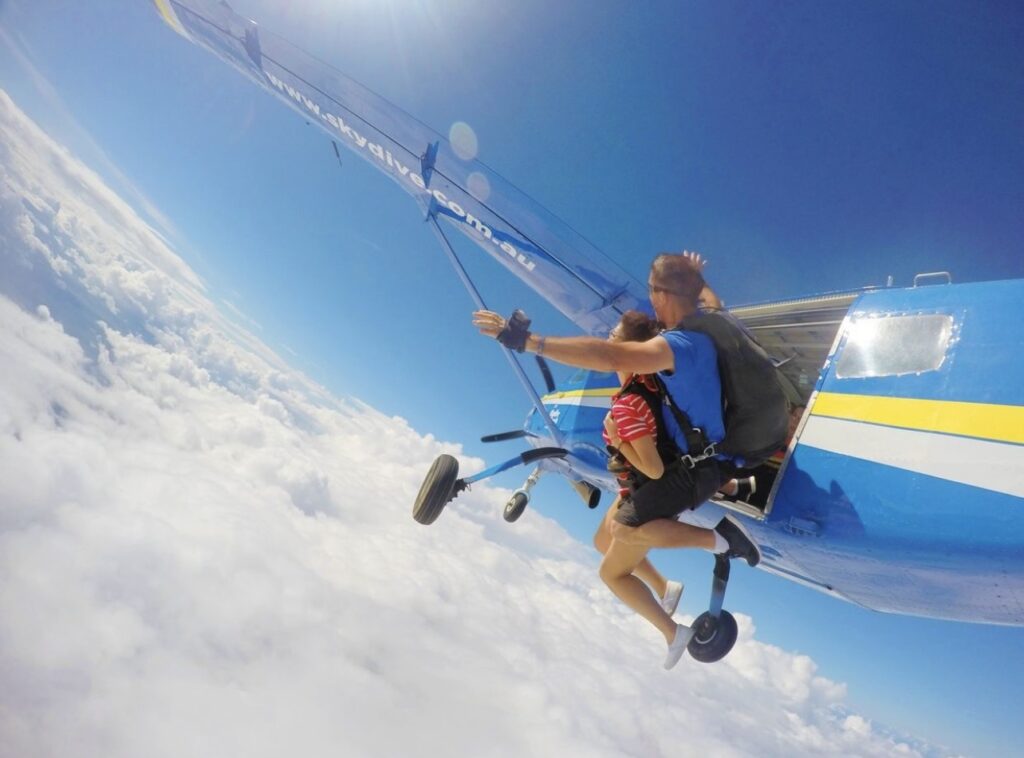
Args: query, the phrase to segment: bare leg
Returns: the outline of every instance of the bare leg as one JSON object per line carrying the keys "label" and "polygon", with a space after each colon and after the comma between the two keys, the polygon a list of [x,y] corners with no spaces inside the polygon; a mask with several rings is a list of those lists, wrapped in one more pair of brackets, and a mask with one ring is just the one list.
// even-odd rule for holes
{"label": "bare leg", "polygon": [[651,591],[640,579],[633,575],[633,571],[645,557],[649,548],[642,545],[628,544],[613,538],[601,564],[600,571],[601,578],[617,597],[661,632],[670,645],[675,636],[677,625],[665,612]]}
{"label": "bare leg", "polygon": [[[667,582],[665,578],[653,565],[648,558],[644,557],[642,561],[634,568],[633,573],[651,587],[659,598],[663,597],[667,589]],[[606,554],[612,542],[612,528],[613,518],[619,502],[618,497],[606,513],[595,533],[593,541],[595,547],[602,555]]]}
{"label": "bare leg", "polygon": [[614,522],[612,528],[612,533],[618,540],[651,548],[671,548],[688,547],[713,550],[715,545],[715,536],[713,531],[667,518],[663,518],[648,522],[626,533],[615,534],[615,527],[623,526]]}
{"label": "bare leg", "polygon": [[718,491],[726,495],[736,495],[739,488],[738,481],[735,479],[731,479],[720,487]]}

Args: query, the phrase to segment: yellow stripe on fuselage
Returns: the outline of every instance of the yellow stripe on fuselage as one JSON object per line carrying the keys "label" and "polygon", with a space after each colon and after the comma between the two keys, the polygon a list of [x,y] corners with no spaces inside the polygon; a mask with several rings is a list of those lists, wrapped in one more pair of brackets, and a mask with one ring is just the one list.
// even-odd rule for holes
{"label": "yellow stripe on fuselage", "polygon": [[621,390],[618,388],[600,388],[598,389],[588,389],[567,391],[550,393],[541,398],[545,402],[574,398],[591,397],[611,397]]}
{"label": "yellow stripe on fuselage", "polygon": [[811,411],[812,415],[866,422],[876,424],[1019,444],[1024,444],[1024,407],[978,403],[822,392],[818,394]]}

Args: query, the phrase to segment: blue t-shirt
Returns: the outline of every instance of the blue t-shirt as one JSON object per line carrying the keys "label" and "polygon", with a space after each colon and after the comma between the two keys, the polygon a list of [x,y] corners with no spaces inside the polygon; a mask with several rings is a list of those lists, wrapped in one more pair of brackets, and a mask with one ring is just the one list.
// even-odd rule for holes
{"label": "blue t-shirt", "polygon": [[[665,338],[673,352],[675,368],[673,372],[658,372],[676,406],[687,414],[694,426],[702,429],[709,441],[716,443],[721,441],[725,435],[722,407],[722,396],[721,383],[717,363],[717,353],[711,338],[702,333],[682,330],[664,331],[661,336]],[[670,408],[663,405],[663,417],[667,430],[682,451],[687,451],[686,442]]]}

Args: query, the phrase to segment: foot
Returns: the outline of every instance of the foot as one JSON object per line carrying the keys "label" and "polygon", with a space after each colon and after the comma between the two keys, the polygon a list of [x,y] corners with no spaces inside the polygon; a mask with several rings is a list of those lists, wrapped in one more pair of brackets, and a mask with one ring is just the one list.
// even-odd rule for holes
{"label": "foot", "polygon": [[[745,478],[732,480],[721,490],[725,499],[735,503],[740,501],[749,503],[749,499],[757,490],[757,484],[754,476],[750,476]],[[730,492],[725,491],[727,488],[733,490]]]}
{"label": "foot", "polygon": [[674,613],[680,600],[684,587],[683,583],[670,580],[666,582],[666,590],[660,601],[661,606],[666,613],[671,617]]}
{"label": "foot", "polygon": [[750,567],[756,566],[760,561],[761,556],[758,548],[745,532],[741,526],[729,517],[724,517],[715,528],[715,531],[723,537],[729,545],[725,553],[730,558],[744,558]]}
{"label": "foot", "polygon": [[673,668],[681,658],[694,634],[693,628],[683,624],[677,624],[674,639],[668,646],[667,656],[664,663],[664,668],[669,669]]}
{"label": "foot", "polygon": [[751,495],[753,495],[757,490],[756,480],[754,476],[750,476],[745,478],[737,480],[737,491],[735,494],[736,499],[741,501],[748,502]]}

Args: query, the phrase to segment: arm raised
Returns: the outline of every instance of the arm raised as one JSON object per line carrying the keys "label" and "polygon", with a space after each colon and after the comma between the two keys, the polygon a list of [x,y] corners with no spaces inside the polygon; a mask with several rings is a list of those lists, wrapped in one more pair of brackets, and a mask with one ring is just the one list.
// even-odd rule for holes
{"label": "arm raised", "polygon": [[[614,371],[646,374],[674,370],[674,357],[671,349],[664,337],[658,336],[644,342],[612,342],[592,337],[544,337],[531,333],[526,342],[526,350],[570,366],[600,371]],[[489,311],[476,311],[473,315],[473,324],[484,334],[495,339],[505,326],[505,319],[499,314]]]}

